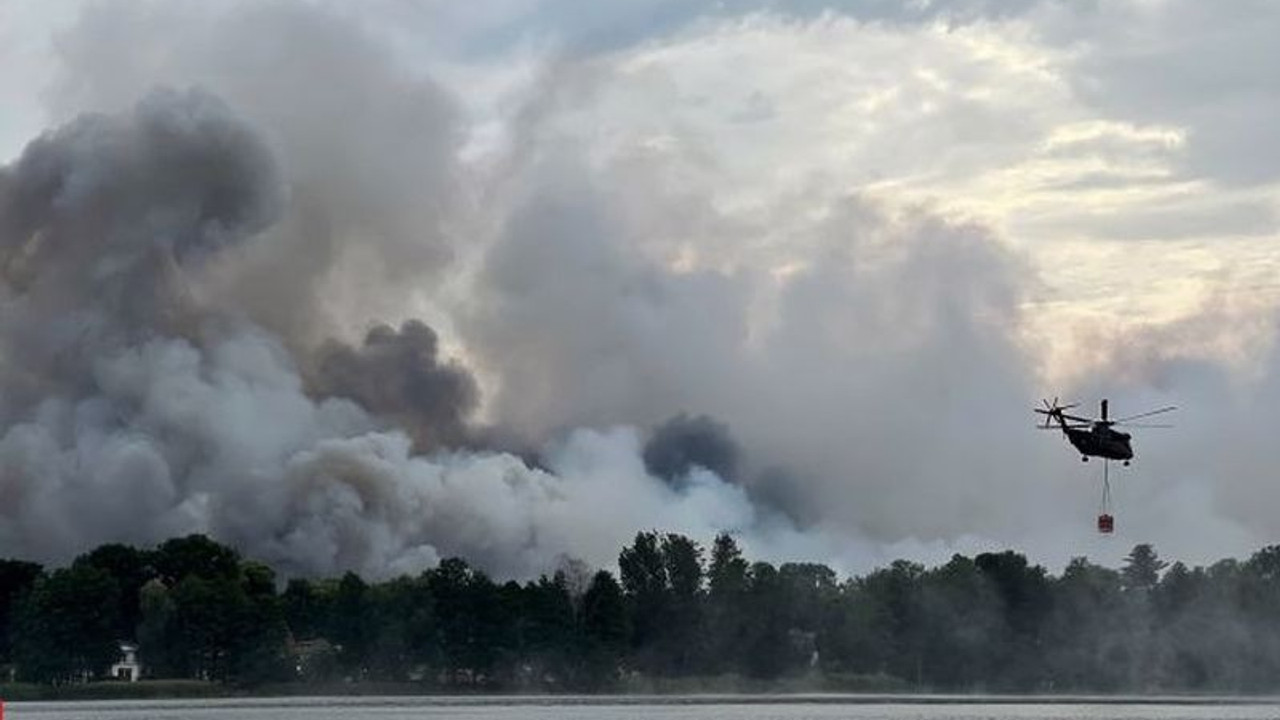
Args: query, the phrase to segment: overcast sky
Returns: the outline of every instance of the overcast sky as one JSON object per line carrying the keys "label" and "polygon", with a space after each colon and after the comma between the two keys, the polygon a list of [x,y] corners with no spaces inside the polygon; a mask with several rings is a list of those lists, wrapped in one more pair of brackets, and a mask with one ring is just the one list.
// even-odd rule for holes
{"label": "overcast sky", "polygon": [[[32,138],[87,111],[121,112],[156,86],[207,88],[260,128],[288,163],[306,164],[309,144],[351,142],[340,126],[377,128],[348,159],[325,160],[324,172],[363,172],[358,155],[403,134],[406,156],[441,165],[438,174],[399,169],[379,197],[390,215],[433,199],[431,239],[395,243],[395,267],[375,283],[360,268],[326,274],[325,315],[297,337],[357,339],[375,322],[423,318],[441,333],[443,346],[478,377],[482,419],[538,444],[569,428],[650,427],[677,413],[709,413],[728,424],[760,479],[781,466],[783,479],[753,481],[821,541],[797,547],[833,558],[846,538],[875,546],[850,564],[903,554],[935,560],[950,551],[1014,545],[1053,565],[1080,553],[1110,561],[1142,540],[1192,562],[1245,553],[1280,539],[1280,453],[1268,439],[1280,375],[1273,345],[1280,293],[1280,42],[1280,4],[1260,1],[753,0],[748,2],[519,0],[389,0],[250,12],[236,3],[93,3],[10,0],[0,5],[0,160],[14,160]],[[1137,431],[1137,465],[1123,471],[1116,495],[1119,536],[1109,544],[1091,534],[1098,475],[1054,435],[1032,431],[1031,404],[1053,394],[1093,403],[1106,394],[1121,413],[1178,403],[1176,429]],[[429,83],[440,96],[426,131],[400,91]],[[247,312],[287,336],[265,301]],[[289,33],[313,14],[341,28]],[[365,65],[390,68],[376,87],[359,79]],[[298,134],[291,112],[316,114]]]}

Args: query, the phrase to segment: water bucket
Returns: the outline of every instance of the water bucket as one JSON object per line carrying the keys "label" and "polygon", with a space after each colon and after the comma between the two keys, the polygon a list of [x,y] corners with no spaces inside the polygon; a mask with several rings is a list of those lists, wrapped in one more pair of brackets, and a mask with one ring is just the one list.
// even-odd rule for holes
{"label": "water bucket", "polygon": [[1114,530],[1114,519],[1112,515],[1103,513],[1098,516],[1097,523],[1098,532],[1104,534],[1111,534]]}

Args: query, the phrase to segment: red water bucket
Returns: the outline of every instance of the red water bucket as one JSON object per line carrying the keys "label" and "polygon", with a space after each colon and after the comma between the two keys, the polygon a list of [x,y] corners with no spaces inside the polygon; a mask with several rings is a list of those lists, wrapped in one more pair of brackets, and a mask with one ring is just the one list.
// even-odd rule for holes
{"label": "red water bucket", "polygon": [[1114,519],[1112,515],[1108,514],[1099,514],[1097,521],[1098,533],[1109,534],[1114,531]]}

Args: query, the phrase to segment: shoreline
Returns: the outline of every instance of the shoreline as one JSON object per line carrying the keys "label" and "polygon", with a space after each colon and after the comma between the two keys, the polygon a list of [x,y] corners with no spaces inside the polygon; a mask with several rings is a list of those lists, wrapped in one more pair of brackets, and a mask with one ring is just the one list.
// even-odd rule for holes
{"label": "shoreline", "polygon": [[0,686],[0,698],[7,706],[67,703],[121,703],[142,702],[173,707],[194,707],[207,700],[231,707],[365,705],[481,706],[527,705],[532,706],[761,705],[1051,705],[1218,706],[1280,705],[1280,694],[1257,695],[1194,693],[1126,694],[1037,694],[893,692],[889,693],[793,692],[647,692],[584,694],[580,693],[477,692],[473,693],[414,691],[399,692],[387,687],[354,688],[342,693],[331,687],[291,688],[286,691],[246,691],[217,686],[203,686],[204,693],[161,695],[139,686],[137,694],[130,694],[114,684],[106,693],[93,692],[106,683],[45,688],[32,697],[23,692],[8,694],[14,686]]}

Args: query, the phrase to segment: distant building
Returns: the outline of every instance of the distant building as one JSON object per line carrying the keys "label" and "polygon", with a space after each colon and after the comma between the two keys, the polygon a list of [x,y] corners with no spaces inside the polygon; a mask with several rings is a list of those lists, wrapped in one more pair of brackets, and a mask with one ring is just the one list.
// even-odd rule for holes
{"label": "distant building", "polygon": [[137,657],[138,645],[121,641],[119,645],[121,657],[110,669],[111,679],[128,682],[137,682],[140,678],[142,669]]}
{"label": "distant building", "polygon": [[309,640],[295,641],[290,644],[290,649],[295,665],[296,674],[299,678],[307,680],[324,680],[329,679],[337,673],[338,666],[337,659],[340,648],[330,643],[327,639],[319,638]]}

